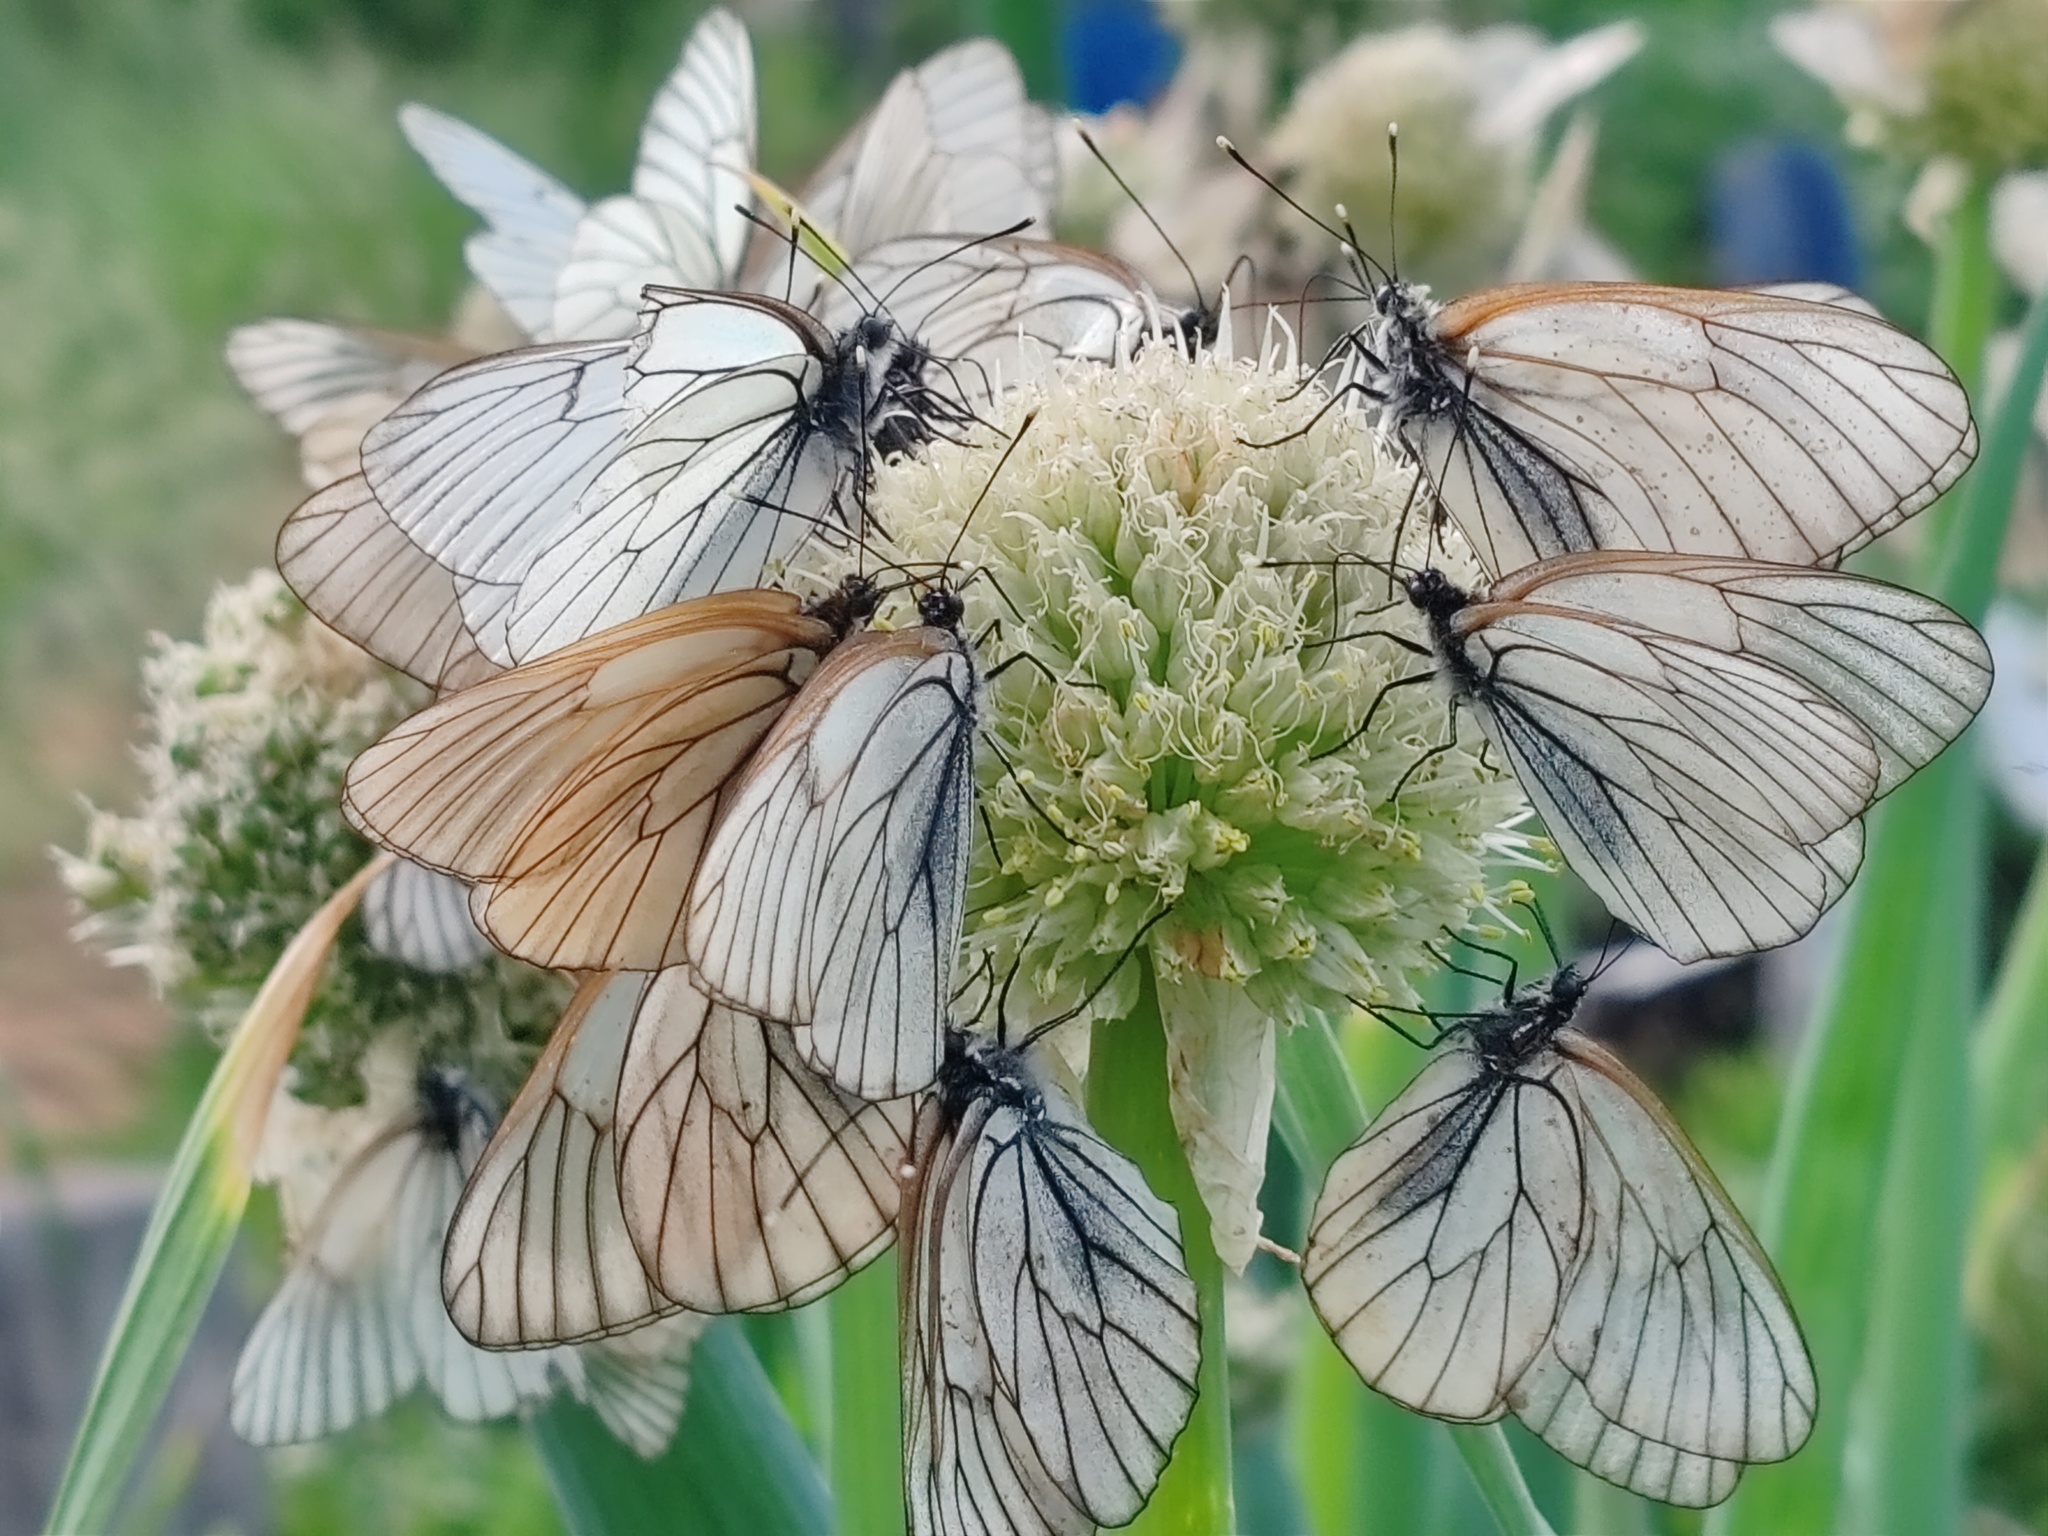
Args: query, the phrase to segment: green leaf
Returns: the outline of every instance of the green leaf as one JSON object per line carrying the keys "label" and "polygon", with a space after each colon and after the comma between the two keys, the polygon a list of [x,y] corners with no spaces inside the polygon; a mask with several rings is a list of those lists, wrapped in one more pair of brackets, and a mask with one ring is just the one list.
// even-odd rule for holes
{"label": "green leaf", "polygon": [[842,1285],[828,1300],[831,1338],[831,1477],[841,1536],[899,1536],[905,1528],[898,1321],[898,1255],[892,1250]]}
{"label": "green leaf", "polygon": [[[1886,1529],[1951,1530],[1960,1516],[1965,1342],[1959,1320],[1962,1225],[1971,1203],[1971,1120],[1962,1030],[1980,995],[1985,854],[1981,792],[1966,743],[1948,751],[1871,816],[1865,865],[1851,897],[1835,968],[1796,1062],[1773,1161],[1762,1233],[1801,1318],[1820,1381],[1820,1410],[1809,1445],[1784,1465],[1753,1469],[1709,1528],[1727,1536],[1850,1529],[1877,1519]],[[1981,615],[1992,589],[2048,338],[2038,307],[2013,387],[1991,428],[1980,465],[1932,517],[1928,547],[1931,590],[1971,619]],[[1953,217],[1937,297],[1935,346],[1971,374],[1997,287],[1985,240],[1986,198],[1978,187]]]}
{"label": "green leaf", "polygon": [[391,861],[388,854],[373,860],[319,910],[281,954],[215,1067],[172,1161],[147,1226],[45,1529],[58,1533],[106,1531],[233,1243],[249,1194],[251,1167],[274,1092],[337,933],[375,874]]}
{"label": "green leaf", "polygon": [[657,1530],[688,1531],[694,1536],[824,1536],[833,1529],[830,1499],[817,1470],[735,1321],[721,1318],[709,1327],[692,1350],[690,1388],[685,1413],[667,1450],[653,1461],[643,1460],[614,1437],[589,1408],[561,1395],[530,1420],[529,1430],[569,1530],[576,1536],[633,1536]]}
{"label": "green leaf", "polygon": [[1136,1536],[1209,1536],[1237,1529],[1234,1514],[1228,1369],[1223,1314],[1223,1267],[1211,1243],[1209,1217],[1180,1144],[1171,1112],[1165,1036],[1150,970],[1142,968],[1138,1001],[1125,1019],[1096,1024],[1092,1034],[1087,1093],[1087,1116],[1098,1133],[1137,1164],[1154,1194],[1170,1203],[1178,1213],[1183,1251],[1197,1293],[1201,1352],[1196,1403],[1149,1504],[1128,1529]]}

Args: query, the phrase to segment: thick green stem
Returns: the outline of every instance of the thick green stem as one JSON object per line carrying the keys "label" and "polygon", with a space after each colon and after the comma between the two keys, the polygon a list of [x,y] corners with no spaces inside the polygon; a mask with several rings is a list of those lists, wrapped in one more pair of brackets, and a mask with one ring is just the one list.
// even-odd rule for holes
{"label": "thick green stem", "polygon": [[1133,1011],[1124,1019],[1096,1025],[1091,1044],[1087,1111],[1095,1130],[1137,1164],[1154,1193],[1176,1208],[1187,1267],[1196,1289],[1201,1329],[1201,1359],[1197,1400],[1153,1497],[1129,1530],[1139,1536],[1211,1536],[1236,1530],[1233,1501],[1230,1404],[1223,1307],[1223,1267],[1211,1240],[1209,1218],[1179,1141],[1169,1102],[1166,1044],[1154,986],[1148,972]]}
{"label": "thick green stem", "polygon": [[1979,1102],[1986,1195],[2019,1163],[2048,1118],[2048,852],[2038,858],[1975,1042],[1973,1072]]}
{"label": "thick green stem", "polygon": [[838,1536],[899,1536],[905,1527],[902,1481],[903,1457],[899,1390],[897,1256],[891,1251],[846,1282],[830,1298],[832,1421],[829,1460]]}

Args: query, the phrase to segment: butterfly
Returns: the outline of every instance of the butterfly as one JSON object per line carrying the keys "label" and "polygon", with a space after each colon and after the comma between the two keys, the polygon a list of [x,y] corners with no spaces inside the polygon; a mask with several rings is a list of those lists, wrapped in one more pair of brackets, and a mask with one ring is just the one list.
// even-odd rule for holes
{"label": "butterfly", "polygon": [[1680,961],[1766,949],[1803,935],[1842,894],[1862,859],[1862,813],[1946,747],[1968,725],[1990,690],[1991,656],[1974,628],[1934,599],[1846,573],[1707,556],[1601,551],[1552,557],[1520,570],[1481,593],[1466,593],[1434,569],[1407,578],[1407,596],[1425,618],[1439,677],[1505,755],[1566,861],[1617,915]]}
{"label": "butterfly", "polygon": [[625,1442],[649,1457],[665,1446],[682,1412],[686,1375],[676,1351],[696,1326],[682,1321],[653,1343],[623,1353],[602,1348],[506,1354],[481,1351],[464,1341],[443,1309],[439,1281],[441,1249],[457,1201],[491,1127],[491,1109],[460,1075],[430,1069],[419,1074],[414,1108],[372,1136],[337,1173],[297,1242],[282,1286],[259,1318],[235,1368],[229,1417],[238,1434],[257,1445],[293,1443],[335,1433],[382,1411],[423,1381],[455,1418],[472,1421],[502,1417],[564,1389],[589,1403]]}
{"label": "butterfly", "polygon": [[678,63],[658,94],[644,124],[630,193],[587,205],[559,182],[470,125],[414,103],[400,110],[401,129],[445,186],[487,222],[465,247],[470,267],[527,336],[539,341],[626,336],[636,323],[641,289],[651,282],[708,289],[736,286],[749,235],[750,174],[755,148],[755,81],[750,43],[744,25],[723,9],[708,12],[690,34]]}
{"label": "butterfly", "polygon": [[879,247],[814,297],[821,313],[762,296],[650,289],[641,331],[633,339],[527,349],[480,360],[442,375],[382,421],[363,444],[366,484],[398,529],[453,575],[464,625],[488,660],[511,665],[661,605],[757,582],[812,535],[857,535],[873,457],[913,450],[930,437],[955,435],[1004,388],[1041,376],[1061,357],[1112,360],[1132,347],[1156,309],[1139,279],[1115,262],[1040,242],[915,237]]}
{"label": "butterfly", "polygon": [[1812,283],[1762,290],[1707,291],[1629,283],[1524,284],[1483,290],[1441,307],[1423,289],[1391,278],[1370,288],[1374,315],[1340,344],[1337,388],[1372,402],[1383,431],[1403,444],[1488,571],[1500,575],[1553,555],[1595,549],[1674,551],[1827,566],[1911,517],[1953,484],[1974,458],[1978,441],[1964,388],[1936,354],[1845,291]]}
{"label": "butterfly", "polygon": [[805,607],[791,594],[769,591],[726,593],[657,611],[448,696],[400,724],[354,760],[344,784],[343,811],[363,834],[417,862],[471,884],[470,913],[498,947],[540,966],[585,971],[660,969],[683,961],[682,916],[686,892],[722,793],[824,657],[872,606],[872,594],[857,583],[842,601]]}
{"label": "butterfly", "polygon": [[918,1112],[910,1181],[901,1211],[901,1312],[906,1506],[916,1536],[1006,1532],[1082,1533],[1130,1522],[1145,1504],[1193,1407],[1200,1350],[1195,1294],[1183,1260],[1176,1214],[1150,1191],[1137,1167],[1098,1138],[1063,1091],[1040,1074],[1022,1052],[951,1030],[937,1087]]}
{"label": "butterfly", "polygon": [[859,633],[830,653],[729,785],[690,890],[683,931],[686,956],[707,992],[735,1009],[792,1026],[803,1058],[860,1099],[889,1100],[926,1087],[939,1069],[963,922],[974,813],[974,740],[982,705],[982,675],[971,642],[960,632],[961,598],[952,588],[934,587],[919,599],[920,624],[903,630]]}
{"label": "butterfly", "polygon": [[369,945],[377,954],[431,974],[453,974],[468,970],[490,956],[494,949],[470,917],[468,890],[461,882],[412,862],[399,859],[375,877],[365,891],[360,911]]}
{"label": "butterfly", "polygon": [[1498,1007],[1449,1021],[1437,1055],[1329,1170],[1313,1211],[1301,1269],[1314,1310],[1365,1382],[1410,1409],[1457,1422],[1489,1422],[1511,1412],[1569,1461],[1634,1492],[1671,1503],[1706,1506],[1726,1498],[1746,1464],[1785,1459],[1806,1441],[1817,1407],[1817,1382],[1794,1315],[1766,1255],[1711,1171],[1646,1087],[1608,1051],[1569,1027],[1588,980],[1570,966],[1518,994],[1510,982]]}

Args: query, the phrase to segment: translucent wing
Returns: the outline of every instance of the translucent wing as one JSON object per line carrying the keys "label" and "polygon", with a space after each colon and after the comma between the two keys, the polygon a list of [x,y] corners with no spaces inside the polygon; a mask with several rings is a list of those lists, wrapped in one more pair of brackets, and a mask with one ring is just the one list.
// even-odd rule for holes
{"label": "translucent wing", "polygon": [[883,296],[886,314],[937,361],[927,372],[927,383],[978,411],[1005,389],[1042,378],[1056,359],[1081,358],[1110,363],[1132,354],[1162,318],[1158,301],[1141,275],[1113,258],[1048,241],[1017,239],[988,240],[964,247],[958,236],[914,236],[890,241],[854,262],[854,281],[823,292],[816,309],[828,329],[841,332],[860,321],[870,294]]}
{"label": "translucent wing", "polygon": [[1333,1162],[1312,1215],[1302,1275],[1313,1305],[1340,1348],[1367,1383],[1416,1411],[1465,1422],[1488,1422],[1505,1412],[1510,1391],[1547,1342],[1580,1251],[1584,1221],[1581,1159],[1576,1131],[1565,1105],[1543,1087],[1493,1079],[1470,1047],[1442,1051],[1374,1122],[1369,1134]]}
{"label": "translucent wing", "polygon": [[298,1247],[279,1290],[260,1315],[237,1363],[231,1391],[230,1422],[239,1436],[257,1445],[285,1444],[320,1438],[379,1413],[418,1384],[422,1368],[402,1261],[408,1250],[429,1254],[440,1235],[421,1226],[431,1214],[412,1186],[433,1187],[432,1153],[410,1124],[379,1138],[343,1170]]}
{"label": "translucent wing", "polygon": [[720,9],[707,14],[692,33],[677,67],[662,87],[643,129],[631,195],[607,199],[594,206],[581,222],[558,282],[552,334],[579,339],[629,335],[638,321],[642,290],[650,284],[712,290],[735,287],[751,227],[744,213],[753,196],[746,176],[754,163],[755,101],[752,50],[743,24]]}
{"label": "translucent wing", "polygon": [[572,970],[654,969],[680,961],[684,897],[720,792],[836,638],[829,626],[800,614],[795,597],[766,591],[728,594],[652,614],[444,699],[398,726],[351,765],[343,809],[364,833],[422,863],[473,882],[472,913],[495,944],[536,964]]}
{"label": "translucent wing", "polygon": [[885,1248],[895,1235],[900,1173],[906,1161],[912,1107],[906,1099],[870,1106],[837,1091],[801,1062],[786,1030],[711,1002],[684,967],[657,976],[638,1012],[619,1087],[621,1136],[618,1181],[631,1231],[646,1271],[663,1294],[702,1311],[727,1312],[800,1305],[826,1292]]}
{"label": "translucent wing", "polygon": [[470,349],[439,339],[290,319],[274,319],[238,327],[231,332],[224,354],[230,369],[254,401],[299,440],[306,483],[317,488],[358,472],[361,439],[380,418],[433,376],[472,357]]}
{"label": "translucent wing", "polygon": [[1491,600],[1577,608],[1764,659],[1815,687],[1868,731],[1881,757],[1877,795],[1887,793],[1942,751],[1968,725],[1988,695],[1992,674],[1990,651],[1976,629],[1941,603],[1908,589],[1828,571],[1675,555],[1617,553],[1558,558],[1517,573],[1492,589]]}
{"label": "translucent wing", "polygon": [[361,911],[370,946],[378,953],[424,972],[452,975],[472,968],[491,954],[493,949],[470,917],[468,888],[459,880],[402,859],[385,868],[365,891]]}
{"label": "translucent wing", "polygon": [[471,236],[464,249],[472,272],[498,299],[522,331],[540,341],[551,340],[557,278],[568,259],[585,204],[563,185],[486,134],[462,121],[414,103],[400,108],[399,123],[408,140],[450,192],[484,219],[487,227]]}
{"label": "translucent wing", "polygon": [[1524,1422],[1569,1460],[1645,1496],[1677,1504],[1708,1505],[1727,1497],[1745,1464],[1783,1460],[1805,1443],[1817,1408],[1817,1385],[1800,1331],[1767,1257],[1713,1175],[1654,1098],[1614,1057],[1585,1037],[1566,1031],[1555,1042],[1556,1083],[1573,1108],[1585,1150],[1586,1242],[1551,1339],[1510,1395],[1510,1405]]}
{"label": "translucent wing", "polygon": [[618,1338],[584,1346],[577,1351],[584,1368],[585,1387],[582,1395],[616,1437],[646,1459],[659,1455],[671,1441],[687,1401],[688,1353],[707,1320],[693,1314],[680,1313]]}
{"label": "translucent wing", "polygon": [[510,618],[511,653],[527,658],[667,604],[759,582],[769,560],[784,557],[822,525],[835,520],[846,477],[865,471],[864,443],[843,444],[807,423],[833,342],[808,315],[773,300],[665,290],[650,296],[649,313],[633,348],[625,397],[635,422],[579,496],[572,520],[554,522],[549,547],[533,551]]}
{"label": "translucent wing", "polygon": [[455,577],[465,623],[488,658],[504,666],[524,658],[511,652],[504,631],[512,600],[536,561],[574,528],[578,500],[622,447],[633,422],[626,398],[628,342],[602,342],[540,347],[489,357],[443,374],[379,423],[363,441],[363,470],[369,486],[395,526]]}
{"label": "translucent wing", "polygon": [[979,680],[964,641],[944,629],[923,628],[854,636],[830,656],[736,781],[705,851],[704,874],[692,890],[686,925],[687,956],[712,995],[743,1011],[800,1027],[798,1042],[806,1057],[850,1092],[871,1100],[899,1097],[928,1085],[938,1068],[962,920],[973,813],[972,757]]}
{"label": "translucent wing", "polygon": [[1506,573],[1547,555],[1592,548],[1679,549],[1808,565],[1833,563],[1929,504],[1962,473],[1976,453],[1976,435],[1963,388],[1932,351],[1880,318],[1844,304],[1755,291],[1709,292],[1639,284],[1520,285],[1484,291],[1446,307],[1432,323],[1444,388],[1435,407],[1403,415],[1396,423],[1489,570]]}
{"label": "translucent wing", "polygon": [[300,505],[283,524],[275,549],[279,572],[312,613],[336,631],[390,665],[435,688],[456,689],[497,673],[499,666],[483,654],[465,623],[456,577],[397,528],[360,473],[332,484]]}
{"label": "translucent wing", "polygon": [[1014,58],[998,43],[981,38],[952,46],[895,78],[879,104],[831,155],[801,197],[805,212],[846,251],[857,256],[894,237],[924,233],[991,234],[1030,220],[1043,228],[1052,211],[1048,194],[1056,162],[1049,119],[1028,102]]}
{"label": "translucent wing", "polygon": [[1193,1405],[1200,1346],[1193,1286],[1183,1265],[1175,1213],[1149,1191],[1136,1167],[1096,1138],[1056,1088],[1045,1088],[1042,1116],[986,1098],[973,1102],[949,1136],[938,1104],[927,1105],[920,1123],[917,1186],[906,1211],[902,1317],[907,1504],[915,1533],[1081,1532],[1130,1522],[1148,1498]]}
{"label": "translucent wing", "polygon": [[621,1211],[615,1130],[619,1076],[629,1032],[651,979],[642,973],[585,977],[543,1054],[482,1155],[449,1227],[440,1281],[449,1316],[464,1336],[478,1345],[500,1348],[569,1342],[627,1331],[678,1309],[649,1286]]}

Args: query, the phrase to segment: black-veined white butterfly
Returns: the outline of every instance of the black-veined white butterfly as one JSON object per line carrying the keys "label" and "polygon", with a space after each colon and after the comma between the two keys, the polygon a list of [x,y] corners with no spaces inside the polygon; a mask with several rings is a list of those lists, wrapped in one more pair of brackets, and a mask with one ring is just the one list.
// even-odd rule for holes
{"label": "black-veined white butterfly", "polygon": [[768,591],[726,593],[657,611],[446,697],[393,729],[352,763],[344,789],[343,810],[365,835],[421,864],[471,883],[470,910],[478,925],[501,949],[542,966],[589,971],[661,969],[684,960],[682,917],[690,881],[723,793],[826,654],[872,607],[872,591],[858,581],[807,611],[792,594]]}
{"label": "black-veined white butterfly", "polygon": [[920,1109],[912,1159],[915,1171],[902,1208],[901,1307],[906,1503],[915,1536],[994,1536],[999,1533],[1075,1536],[1133,1520],[1149,1497],[1194,1403],[1201,1346],[1194,1288],[1185,1268],[1175,1211],[1151,1193],[1137,1167],[1096,1136],[1069,1098],[1018,1051],[950,1031],[937,1089]]}
{"label": "black-veined white butterfly", "polygon": [[918,627],[856,635],[831,652],[729,786],[690,893],[684,935],[688,961],[711,996],[744,1012],[791,1025],[804,1058],[862,1099],[889,1100],[927,1087],[940,1066],[963,920],[974,814],[974,744],[983,683],[971,644],[961,632],[959,594],[939,587],[921,596]]}
{"label": "black-veined white butterfly", "polygon": [[1898,587],[1838,572],[1690,555],[1604,551],[1558,556],[1519,570],[1481,594],[1466,594],[1433,569],[1407,579],[1407,595],[1427,619],[1440,677],[1506,756],[1567,862],[1619,916],[1680,961],[1770,948],[1804,934],[1844,892],[1862,857],[1862,813],[1961,734],[1989,692],[1990,654],[1974,628],[1938,602]]}
{"label": "black-veined white butterfly", "polygon": [[1978,443],[1965,390],[1938,356],[1846,292],[1809,284],[1778,290],[1706,291],[1628,283],[1527,284],[1484,290],[1441,307],[1415,286],[1391,279],[1373,289],[1374,315],[1345,342],[1338,384],[1374,402],[1383,429],[1403,443],[1489,572],[1501,575],[1548,556],[1593,549],[1648,549],[1829,566],[1928,505],[1969,467]]}
{"label": "black-veined white butterfly", "polygon": [[756,115],[752,52],[744,26],[725,10],[713,10],[697,24],[644,122],[631,192],[587,205],[566,187],[478,130],[426,107],[410,104],[400,112],[401,128],[446,187],[487,221],[466,246],[470,268],[534,341],[629,335],[637,319],[640,290],[649,283],[712,289],[736,286],[748,241]]}
{"label": "black-veined white butterfly", "polygon": [[361,911],[366,936],[373,951],[418,970],[435,974],[455,974],[472,968],[494,951],[470,915],[468,890],[460,881],[401,858],[382,871],[365,890]]}
{"label": "black-veined white butterfly", "polygon": [[1634,1492],[1671,1503],[1706,1506],[1726,1498],[1746,1464],[1785,1459],[1805,1442],[1817,1408],[1817,1384],[1798,1326],[1767,1257],[1714,1175],[1651,1093],[1610,1052],[1568,1027],[1587,982],[1570,966],[1492,1009],[1447,1021],[1439,1053],[1330,1169],[1312,1215],[1302,1271],[1314,1308],[1347,1358],[1369,1384],[1410,1409],[1459,1422],[1489,1422],[1511,1412],[1568,1460]]}
{"label": "black-veined white butterfly", "polygon": [[622,1352],[600,1347],[517,1354],[483,1352],[462,1339],[443,1308],[439,1279],[443,1242],[464,1183],[490,1131],[491,1111],[464,1080],[442,1071],[420,1073],[417,1109],[375,1135],[342,1167],[297,1241],[284,1282],[255,1325],[234,1373],[229,1418],[240,1436],[257,1444],[287,1444],[338,1432],[381,1411],[423,1382],[459,1420],[500,1418],[563,1389],[590,1403],[622,1439],[646,1456],[660,1452],[682,1411],[687,1372],[675,1355],[695,1324],[677,1323],[670,1338]]}
{"label": "black-veined white butterfly", "polygon": [[445,373],[379,424],[364,443],[365,478],[397,527],[454,575],[464,623],[489,659],[510,665],[670,602],[752,584],[813,533],[854,533],[874,453],[900,452],[960,427],[1001,389],[1039,376],[1064,356],[1113,360],[1149,325],[1157,306],[1134,274],[1107,260],[1036,241],[900,240],[855,263],[818,302],[830,325],[787,303],[754,296],[654,290],[637,338],[507,352]]}

